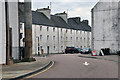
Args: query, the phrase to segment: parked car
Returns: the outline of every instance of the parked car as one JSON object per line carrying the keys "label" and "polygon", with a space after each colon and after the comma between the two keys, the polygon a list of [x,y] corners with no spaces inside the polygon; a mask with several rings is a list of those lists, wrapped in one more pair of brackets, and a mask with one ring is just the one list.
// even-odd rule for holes
{"label": "parked car", "polygon": [[68,53],[79,53],[79,50],[77,48],[73,47],[66,47],[65,51],[66,55]]}
{"label": "parked car", "polygon": [[120,57],[120,50],[118,50],[117,53]]}
{"label": "parked car", "polygon": [[92,52],[91,48],[83,48],[81,52],[83,54],[87,54],[92,53]]}
{"label": "parked car", "polygon": [[82,52],[82,49],[80,48],[75,48],[79,51],[77,52],[80,53]]}

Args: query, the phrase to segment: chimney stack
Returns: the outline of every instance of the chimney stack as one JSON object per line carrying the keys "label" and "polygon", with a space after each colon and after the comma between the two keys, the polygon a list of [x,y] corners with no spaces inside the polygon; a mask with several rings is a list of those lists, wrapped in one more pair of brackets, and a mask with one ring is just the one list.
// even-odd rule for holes
{"label": "chimney stack", "polygon": [[35,11],[43,13],[48,19],[51,19],[50,15],[51,11],[52,10],[48,7],[50,6],[46,7],[48,8],[38,9]]}
{"label": "chimney stack", "polygon": [[68,22],[67,19],[67,13],[64,11],[63,13],[58,13],[54,15],[61,17],[66,23]]}
{"label": "chimney stack", "polygon": [[90,21],[86,20],[81,21],[85,23],[88,25],[90,23],[88,22]]}

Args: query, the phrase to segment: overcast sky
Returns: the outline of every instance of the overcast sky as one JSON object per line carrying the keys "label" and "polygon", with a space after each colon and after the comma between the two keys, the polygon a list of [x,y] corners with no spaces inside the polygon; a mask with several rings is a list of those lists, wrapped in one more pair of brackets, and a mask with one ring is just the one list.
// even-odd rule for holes
{"label": "overcast sky", "polygon": [[50,6],[50,1],[52,3],[51,6],[51,14],[61,13],[62,12],[66,11],[66,13],[68,9],[68,17],[81,17],[82,20],[85,19],[83,20],[88,19],[89,21],[90,26],[91,24],[91,10],[99,0],[32,0],[32,10],[35,10],[41,8],[47,8],[47,6]]}

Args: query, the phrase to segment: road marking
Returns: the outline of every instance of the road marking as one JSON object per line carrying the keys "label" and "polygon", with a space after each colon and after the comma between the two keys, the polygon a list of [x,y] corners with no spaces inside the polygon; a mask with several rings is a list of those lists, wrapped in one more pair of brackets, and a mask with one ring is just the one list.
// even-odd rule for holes
{"label": "road marking", "polygon": [[91,63],[86,62],[82,64],[85,64],[83,65],[87,66]]}
{"label": "road marking", "polygon": [[52,61],[52,65],[46,69],[40,72],[27,77],[23,79],[20,80],[24,80],[35,76],[47,71],[48,70],[54,65],[54,61]]}

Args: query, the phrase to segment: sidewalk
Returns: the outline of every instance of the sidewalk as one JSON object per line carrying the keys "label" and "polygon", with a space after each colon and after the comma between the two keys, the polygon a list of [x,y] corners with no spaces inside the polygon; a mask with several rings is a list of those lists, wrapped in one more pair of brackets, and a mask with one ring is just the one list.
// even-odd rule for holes
{"label": "sidewalk", "polygon": [[108,61],[120,62],[120,61],[118,61],[118,55],[111,55],[99,56],[91,56],[91,54],[80,54],[79,57],[90,58],[97,59],[108,60]]}
{"label": "sidewalk", "polygon": [[34,72],[42,69],[48,66],[49,64],[50,66],[51,61],[50,61],[45,57],[36,57],[35,56],[36,60],[35,62],[24,62],[11,65],[7,66],[7,65],[2,66],[2,78],[5,79],[17,78],[22,76],[30,74]]}

